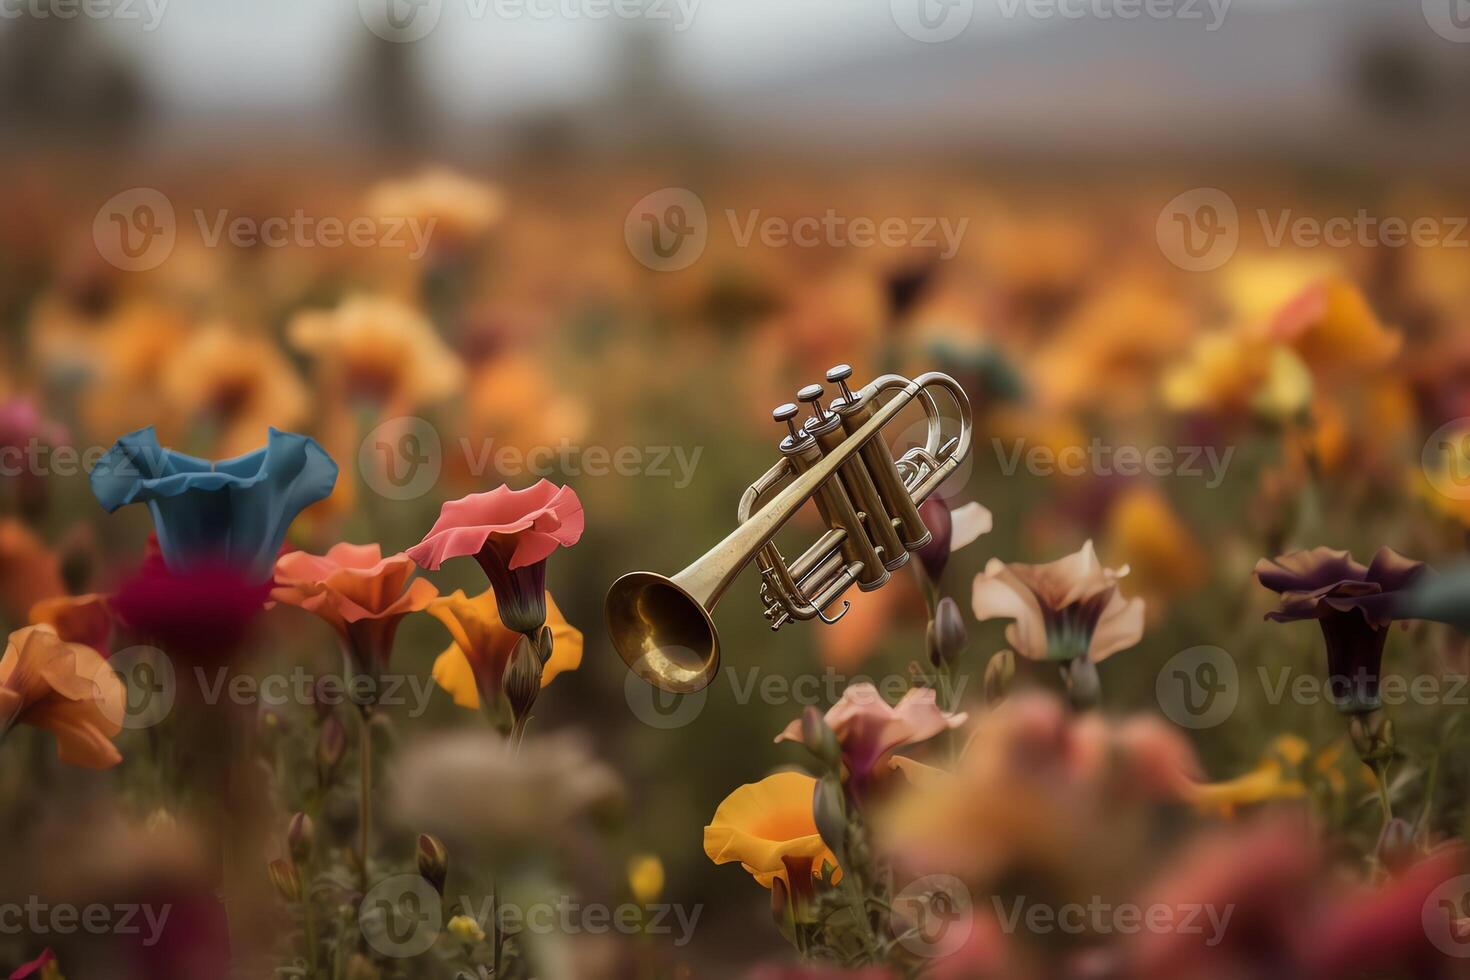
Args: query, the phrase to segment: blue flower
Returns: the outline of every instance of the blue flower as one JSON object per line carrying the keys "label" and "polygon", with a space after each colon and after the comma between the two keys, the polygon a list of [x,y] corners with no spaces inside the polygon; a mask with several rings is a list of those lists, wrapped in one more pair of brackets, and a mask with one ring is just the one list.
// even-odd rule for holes
{"label": "blue flower", "polygon": [[336,482],[338,466],[313,438],[272,428],[265,447],[235,458],[213,462],[161,447],[151,426],[120,437],[93,470],[90,477],[93,492],[108,513],[130,503],[146,503],[152,515],[160,548],[167,566],[178,571],[198,561],[226,561],[263,580],[269,577],[289,526],[302,509],[327,496]]}

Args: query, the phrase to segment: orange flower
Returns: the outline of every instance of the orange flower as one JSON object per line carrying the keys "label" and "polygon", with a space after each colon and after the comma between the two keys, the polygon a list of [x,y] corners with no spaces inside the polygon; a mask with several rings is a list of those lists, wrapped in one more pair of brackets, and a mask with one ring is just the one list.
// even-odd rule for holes
{"label": "orange flower", "polygon": [[29,622],[33,625],[50,625],[65,642],[86,644],[106,656],[109,650],[108,643],[112,625],[112,617],[107,598],[101,594],[94,593],[77,596],[64,595],[43,600],[30,607]]}
{"label": "orange flower", "polygon": [[292,322],[288,332],[292,346],[316,359],[318,375],[324,389],[336,399],[348,402],[366,401],[381,408],[385,414],[405,414],[421,406],[443,400],[461,389],[464,371],[458,357],[443,342],[426,316],[416,309],[390,297],[349,296],[335,310],[302,312]]}
{"label": "orange flower", "polygon": [[68,764],[97,769],[110,768],[122,760],[111,739],[119,733],[126,706],[126,691],[120,679],[96,651],[84,645],[64,642],[50,626],[28,626],[10,634],[5,654],[0,661],[0,737],[18,722],[49,730],[57,739],[60,760]]}
{"label": "orange flower", "polygon": [[1402,344],[1402,335],[1383,325],[1358,287],[1346,279],[1329,277],[1306,288],[1278,311],[1267,329],[1271,337],[1290,346],[1317,374],[1368,374],[1382,368],[1397,355]]}
{"label": "orange flower", "polygon": [[433,584],[423,579],[409,580],[416,567],[409,557],[401,553],[382,558],[378,544],[357,545],[344,543],[333,546],[324,557],[297,551],[282,556],[277,560],[272,598],[313,612],[336,629],[357,669],[371,676],[378,676],[388,665],[397,628],[404,615],[427,608],[438,593]]}
{"label": "orange flower", "polygon": [[798,772],[778,772],[758,782],[741,786],[722,802],[704,832],[704,851],[716,865],[736,861],[763,886],[769,889],[778,878],[790,886],[788,863],[818,872],[824,862],[837,863],[834,855],[822,840],[816,827],[813,806],[816,782],[813,777]]}
{"label": "orange flower", "polygon": [[[432,674],[436,682],[452,695],[456,704],[473,710],[480,707],[483,699],[494,705],[498,702],[506,667],[522,634],[505,626],[500,617],[494,591],[488,590],[471,599],[461,590],[430,604],[428,612],[444,624],[453,637],[453,642],[435,661]],[[543,690],[559,673],[577,669],[582,661],[584,643],[582,633],[566,621],[551,595],[547,592],[547,625],[552,631],[552,655],[543,668],[541,683]]]}
{"label": "orange flower", "polygon": [[14,518],[0,519],[0,612],[12,623],[25,623],[31,608],[41,600],[66,594],[60,571],[60,560],[29,528]]}
{"label": "orange flower", "polygon": [[241,455],[259,447],[260,431],[272,426],[286,430],[294,429],[305,417],[309,406],[308,393],[286,357],[264,336],[242,333],[217,322],[194,332],[183,345],[172,354],[160,380],[162,392],[177,416],[209,425],[211,454],[225,456]]}

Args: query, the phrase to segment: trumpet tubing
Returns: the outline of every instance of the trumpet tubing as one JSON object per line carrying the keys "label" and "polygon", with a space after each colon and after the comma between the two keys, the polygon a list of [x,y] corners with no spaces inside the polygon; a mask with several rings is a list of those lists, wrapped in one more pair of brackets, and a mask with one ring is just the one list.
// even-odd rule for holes
{"label": "trumpet tubing", "polygon": [[[934,371],[911,380],[898,375],[880,376],[855,394],[846,384],[852,368],[840,364],[826,375],[839,386],[840,396],[825,406],[821,385],[806,386],[797,396],[812,412],[802,425],[797,422],[802,409],[792,402],[778,407],[773,418],[788,425],[778,462],[747,489],[740,502],[737,527],[703,556],[671,577],[645,571],[624,574],[610,588],[606,603],[607,629],[620,656],[638,676],[665,690],[687,694],[705,687],[719,671],[721,649],[711,611],[742,568],[754,560],[761,576],[760,594],[772,630],[794,620],[820,619],[833,623],[850,607],[846,600],[836,617],[827,612],[853,584],[864,590],[878,589],[931,536],[917,509],[969,454],[973,426],[968,399],[960,385],[948,376]],[[774,543],[775,534],[810,499],[829,527],[812,546],[788,564]],[[918,399],[928,421],[927,440],[896,458],[880,433],[907,405]],[[948,393],[958,412],[958,432],[946,436],[932,390]]]}

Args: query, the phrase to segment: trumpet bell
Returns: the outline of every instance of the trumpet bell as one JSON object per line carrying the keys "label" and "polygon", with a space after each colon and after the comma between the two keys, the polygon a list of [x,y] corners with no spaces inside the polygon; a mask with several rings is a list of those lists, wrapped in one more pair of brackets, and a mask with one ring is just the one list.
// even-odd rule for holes
{"label": "trumpet bell", "polygon": [[626,573],[614,582],[608,594],[605,609],[610,636],[620,656],[635,674],[658,688],[675,693],[692,693],[705,688],[719,671],[720,649],[717,631],[708,610],[699,600],[670,578],[650,571]]}

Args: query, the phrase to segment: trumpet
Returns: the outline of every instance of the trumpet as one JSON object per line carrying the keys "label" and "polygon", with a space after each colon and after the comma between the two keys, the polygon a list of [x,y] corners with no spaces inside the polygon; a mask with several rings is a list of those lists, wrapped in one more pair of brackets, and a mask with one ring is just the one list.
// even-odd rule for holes
{"label": "trumpet", "polygon": [[[721,649],[711,611],[740,571],[753,560],[760,571],[763,612],[774,631],[794,620],[837,621],[851,606],[846,599],[836,616],[827,612],[855,584],[862,592],[878,588],[932,538],[917,509],[969,455],[973,425],[969,400],[958,381],[934,371],[911,380],[896,374],[882,375],[854,393],[846,383],[853,370],[844,363],[827,371],[827,382],[838,385],[839,395],[827,406],[821,384],[807,385],[797,395],[811,413],[798,425],[802,410],[795,402],[779,405],[772,416],[789,427],[779,446],[782,458],[746,490],[739,504],[737,529],[693,563],[671,577],[648,571],[627,572],[612,584],[605,603],[607,627],[617,652],[636,675],[666,692],[691,693],[705,688],[719,671]],[[829,528],[807,550],[788,565],[773,538],[810,498]],[[927,416],[926,441],[895,457],[880,432],[916,398]],[[958,414],[958,431],[947,435],[934,392],[948,394]]]}

